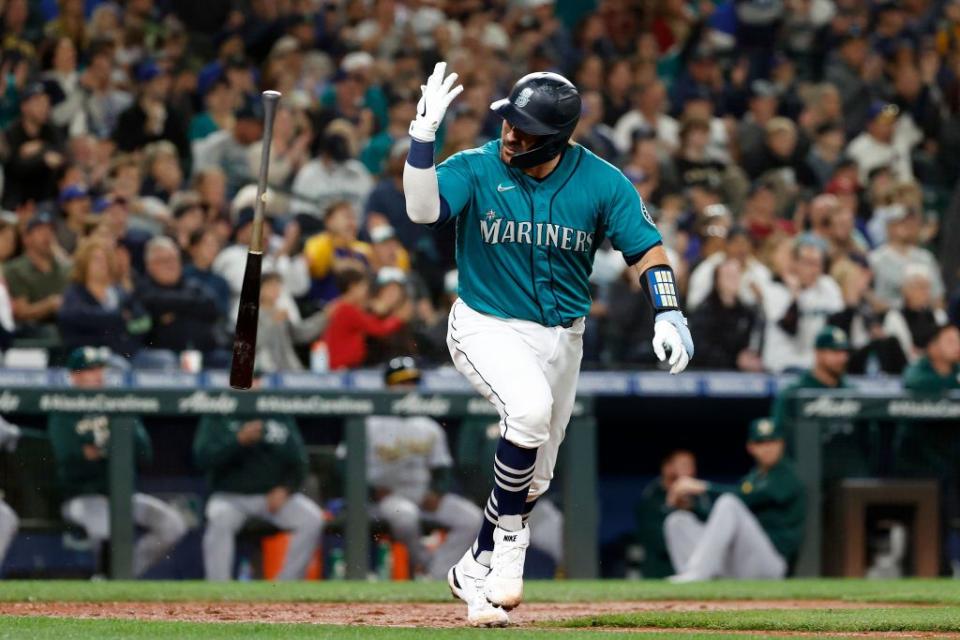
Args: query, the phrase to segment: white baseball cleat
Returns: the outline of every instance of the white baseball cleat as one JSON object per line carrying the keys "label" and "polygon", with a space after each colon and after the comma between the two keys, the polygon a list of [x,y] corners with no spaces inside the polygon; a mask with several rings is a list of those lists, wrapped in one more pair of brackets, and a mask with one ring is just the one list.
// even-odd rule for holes
{"label": "white baseball cleat", "polygon": [[484,593],[484,585],[489,569],[479,563],[473,558],[471,550],[468,549],[463,558],[447,572],[448,584],[453,595],[467,604],[467,621],[471,626],[480,627],[503,627],[509,625],[509,617],[505,610],[490,603]]}
{"label": "white baseball cleat", "polygon": [[530,526],[524,526],[518,531],[508,531],[497,527],[494,532],[494,548],[491,558],[491,568],[486,580],[485,589],[486,598],[493,604],[509,610],[520,604],[523,596],[523,575],[526,551],[530,540]]}

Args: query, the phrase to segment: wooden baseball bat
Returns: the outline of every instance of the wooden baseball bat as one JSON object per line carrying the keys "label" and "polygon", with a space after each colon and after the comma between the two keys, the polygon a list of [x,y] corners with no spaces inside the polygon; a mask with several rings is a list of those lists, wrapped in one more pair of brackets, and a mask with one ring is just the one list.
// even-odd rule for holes
{"label": "wooden baseball bat", "polygon": [[282,93],[268,89],[261,94],[264,111],[264,128],[262,142],[262,149],[252,232],[242,286],[233,349],[233,355],[230,373],[230,384],[232,388],[244,390],[251,389],[255,365],[255,357],[260,299],[261,270],[264,246],[263,230],[270,149],[273,135],[273,126],[277,106]]}

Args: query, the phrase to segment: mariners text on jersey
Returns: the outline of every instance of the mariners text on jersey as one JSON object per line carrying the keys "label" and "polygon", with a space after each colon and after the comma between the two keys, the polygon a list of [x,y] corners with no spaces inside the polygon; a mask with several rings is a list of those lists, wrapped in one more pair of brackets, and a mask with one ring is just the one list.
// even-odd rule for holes
{"label": "mariners text on jersey", "polygon": [[459,273],[459,295],[473,309],[493,316],[528,320],[548,326],[565,325],[588,314],[591,302],[589,278],[596,249],[606,238],[631,262],[662,240],[632,184],[618,169],[577,144],[567,148],[553,172],[540,181],[501,161],[499,139],[482,146],[453,155],[437,167],[440,192],[457,221],[457,258]]}

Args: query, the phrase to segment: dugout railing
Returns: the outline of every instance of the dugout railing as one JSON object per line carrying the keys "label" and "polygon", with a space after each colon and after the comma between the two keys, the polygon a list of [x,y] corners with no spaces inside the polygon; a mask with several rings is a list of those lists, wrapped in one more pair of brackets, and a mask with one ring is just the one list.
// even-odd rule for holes
{"label": "dugout railing", "polygon": [[[792,392],[788,399],[789,433],[793,434],[793,444],[798,472],[805,486],[808,505],[804,539],[795,567],[794,574],[801,577],[819,576],[822,572],[825,542],[824,537],[825,489],[823,479],[824,442],[825,429],[840,422],[875,429],[882,435],[876,442],[877,448],[886,448],[889,454],[895,456],[899,454],[890,440],[879,427],[885,424],[889,435],[891,425],[929,421],[954,422],[960,437],[960,393],[938,394],[881,393],[844,389],[840,390],[800,390]],[[937,470],[931,469],[931,477],[937,476]]]}
{"label": "dugout railing", "polygon": [[[107,413],[118,417],[111,432],[109,461],[111,542],[110,547],[110,578],[131,579],[134,535],[131,498],[135,482],[132,417],[197,417],[208,415],[261,416],[272,412],[301,417],[342,418],[347,447],[344,484],[346,507],[344,530],[347,578],[366,579],[369,570],[370,552],[365,417],[372,415],[425,415],[440,419],[457,420],[473,416],[497,417],[491,404],[470,392],[370,391],[359,389],[321,390],[271,389],[241,392],[219,388],[152,388],[123,386],[93,390],[44,385],[31,388],[5,388],[0,395],[0,412],[44,416],[53,413]],[[590,396],[578,397],[561,453],[563,502],[578,517],[564,519],[565,573],[572,578],[596,578],[599,573],[598,536],[597,437]]]}

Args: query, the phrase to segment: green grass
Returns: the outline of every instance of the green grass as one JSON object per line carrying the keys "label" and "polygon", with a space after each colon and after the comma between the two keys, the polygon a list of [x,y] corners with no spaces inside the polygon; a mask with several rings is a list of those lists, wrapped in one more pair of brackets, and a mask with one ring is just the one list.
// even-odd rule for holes
{"label": "green grass", "polygon": [[[185,581],[159,582],[0,581],[0,601],[171,601],[380,602],[447,602],[450,594],[443,582],[363,582],[331,581],[290,583],[258,582],[210,583]],[[900,580],[896,581],[828,580],[746,581],[718,581],[698,584],[676,585],[660,581],[527,581],[524,598],[530,602],[588,602],[626,600],[729,600],[826,599],[859,602],[960,605],[960,581],[944,580]]]}
{"label": "green grass", "polygon": [[945,608],[892,608],[805,610],[698,611],[694,612],[642,612],[584,617],[547,625],[571,628],[606,627],[637,628],[647,627],[696,629],[729,631],[736,630],[827,632],[885,632],[889,631],[960,632],[960,608]]}
{"label": "green grass", "polygon": [[[293,638],[336,640],[423,640],[425,635],[434,640],[495,640],[507,638],[511,640],[550,640],[554,638],[623,640],[629,638],[701,640],[743,640],[744,635],[708,633],[679,633],[675,634],[595,631],[583,630],[560,632],[554,629],[535,630],[525,629],[454,629],[434,630],[358,627],[342,627],[295,624],[276,624],[149,622],[118,620],[73,620],[58,618],[24,617],[20,618],[0,617],[0,639],[25,638],[32,640],[90,640],[138,639],[177,640],[215,640],[245,638],[260,640],[286,640]],[[754,638],[765,636],[761,635],[750,635]]]}

